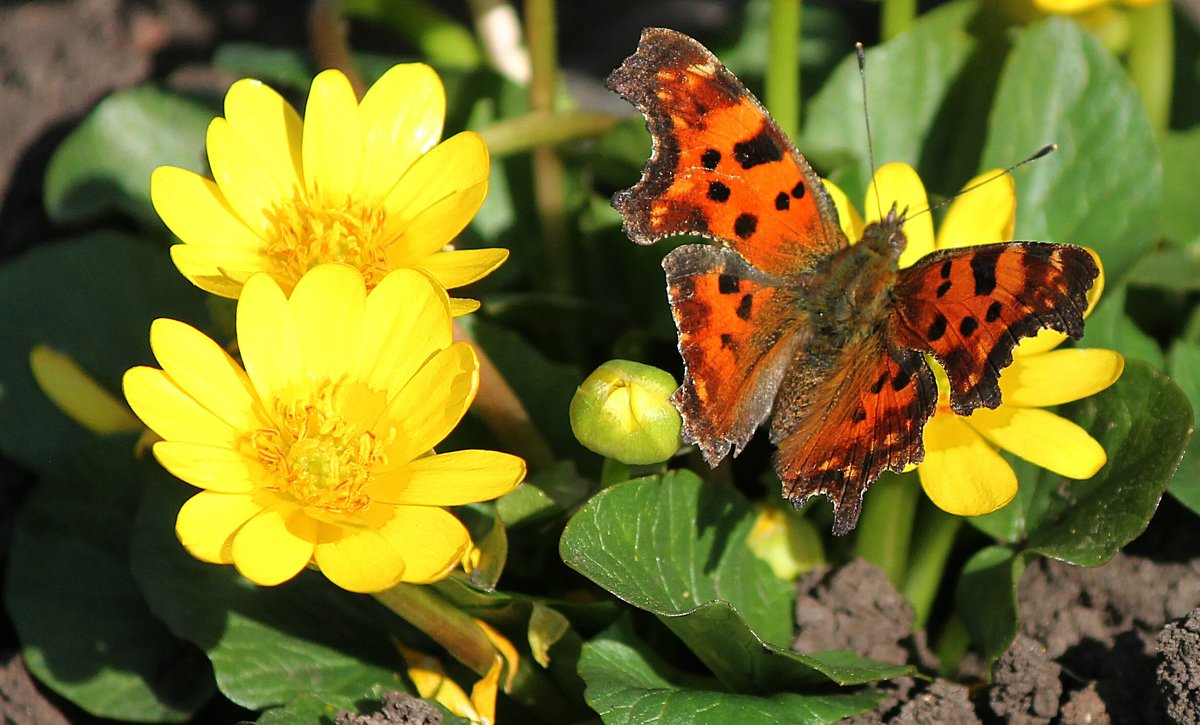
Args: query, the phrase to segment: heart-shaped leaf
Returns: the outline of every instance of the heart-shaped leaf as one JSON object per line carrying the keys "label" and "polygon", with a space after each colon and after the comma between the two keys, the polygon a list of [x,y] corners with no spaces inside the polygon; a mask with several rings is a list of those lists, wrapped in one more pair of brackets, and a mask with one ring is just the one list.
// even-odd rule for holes
{"label": "heart-shaped leaf", "polygon": [[194,714],[215,691],[211,668],[198,648],[177,638],[152,613],[130,573],[128,533],[140,493],[143,471],[135,456],[132,436],[96,440],[62,455],[32,491],[17,518],[8,559],[5,601],[22,645],[25,662],[38,679],[91,714],[105,718],[145,721],[182,721]]}
{"label": "heart-shaped leaf", "polygon": [[1103,258],[1109,278],[1119,279],[1158,238],[1162,177],[1155,137],[1144,108],[1124,69],[1093,35],[1071,20],[1053,17],[1022,32],[1005,66],[994,102],[982,167],[1007,167],[1048,143],[1059,143],[1058,152],[1015,173],[1018,202],[1016,238],[1075,243],[1094,248]]}
{"label": "heart-shaped leaf", "polygon": [[767,564],[755,555],[746,541],[756,515],[744,498],[729,487],[703,482],[690,471],[675,471],[661,478],[649,477],[612,486],[591,499],[568,523],[559,548],[565,562],[623,600],[657,614],[726,685],[745,692],[771,691],[785,683],[831,681],[857,683],[896,676],[908,670],[837,652],[802,656],[788,650],[792,635],[792,584],[776,577]]}
{"label": "heart-shaped leaf", "polygon": [[715,682],[705,681],[679,671],[659,657],[636,638],[626,617],[584,646],[578,668],[587,685],[584,697],[606,723],[631,725],[649,722],[670,722],[741,723],[830,723],[871,709],[881,696],[872,691],[831,695],[804,695],[786,692],[762,697],[721,692]]}

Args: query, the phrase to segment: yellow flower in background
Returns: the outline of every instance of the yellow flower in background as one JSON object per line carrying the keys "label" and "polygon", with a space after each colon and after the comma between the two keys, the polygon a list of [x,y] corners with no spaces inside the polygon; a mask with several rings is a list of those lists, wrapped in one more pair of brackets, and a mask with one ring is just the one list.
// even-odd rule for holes
{"label": "yellow flower in background", "polygon": [[[487,192],[489,156],[481,136],[465,131],[439,143],[445,114],[445,94],[440,79],[428,65],[415,63],[393,66],[369,90],[359,104],[345,75],[333,69],[322,72],[313,80],[303,119],[276,91],[258,81],[246,78],[234,84],[225,96],[225,116],[213,119],[207,131],[207,153],[214,181],[176,167],[159,167],[151,177],[151,199],[162,220],[183,243],[171,248],[172,257],[179,270],[196,285],[215,294],[236,299],[245,281],[258,272],[267,272],[287,294],[307,270],[326,262],[342,262],[358,268],[370,290],[395,268],[422,269],[447,290],[480,280],[500,265],[509,255],[506,249],[452,250],[447,245],[465,228],[480,207]],[[451,299],[451,311],[457,316],[478,308],[477,301]]]}
{"label": "yellow flower in background", "polygon": [[997,5],[1009,18],[1020,23],[1030,23],[1038,21],[1048,15],[1060,15],[1072,18],[1095,35],[1113,53],[1122,54],[1128,49],[1134,29],[1130,13],[1167,0],[998,0]]}
{"label": "yellow flower in background", "polygon": [[237,308],[237,331],[244,369],[213,341],[183,322],[160,318],[151,326],[151,346],[162,369],[136,366],[123,378],[126,398],[137,415],[163,439],[152,450],[165,469],[202,490],[186,502],[179,513],[175,532],[190,554],[206,562],[234,564],[241,574],[260,586],[285,582],[312,563],[337,585],[355,592],[381,591],[399,582],[425,583],[443,578],[460,562],[470,543],[467,529],[445,507],[492,499],[513,489],[524,478],[525,462],[508,454],[477,450],[431,453],[459,422],[476,394],[479,363],[468,343],[452,343],[448,297],[425,274],[398,269],[384,278],[368,293],[362,274],[348,265],[321,265],[304,275],[289,298],[268,274],[255,275],[245,285]]}
{"label": "yellow flower in background", "polygon": [[[1069,478],[1083,479],[1093,476],[1106,462],[1105,450],[1081,427],[1043,408],[1084,398],[1107,388],[1118,379],[1123,369],[1123,358],[1115,351],[1100,349],[1054,349],[1067,338],[1054,330],[1042,330],[1038,335],[1021,341],[1014,350],[1014,361],[1000,376],[1002,403],[997,409],[977,409],[969,417],[958,416],[949,408],[948,383],[937,361],[930,360],[938,380],[939,400],[936,411],[924,429],[925,460],[916,467],[925,493],[940,508],[955,515],[970,516],[986,514],[1007,504],[1017,493],[1017,480],[1013,469],[997,452],[1002,448],[1032,463]],[[922,213],[903,224],[908,243],[899,263],[904,268],[934,250],[1013,240],[1016,200],[1013,178],[1006,174],[953,200],[935,237],[931,215]],[[921,210],[928,207],[926,192],[916,172],[906,164],[894,163],[879,168],[867,192],[866,210],[890,209],[894,200],[900,209]],[[860,240],[865,223],[841,190],[827,183],[848,239]],[[1103,268],[1089,295],[1089,313],[1103,289]],[[974,178],[964,188],[1000,173],[996,169]],[[872,211],[871,221],[878,219],[878,211]]]}

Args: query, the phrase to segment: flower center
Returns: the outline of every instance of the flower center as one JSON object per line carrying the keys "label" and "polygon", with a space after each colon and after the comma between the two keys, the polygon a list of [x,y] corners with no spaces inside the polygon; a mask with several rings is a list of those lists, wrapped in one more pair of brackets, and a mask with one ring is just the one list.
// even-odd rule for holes
{"label": "flower center", "polygon": [[348,387],[344,382],[326,380],[314,386],[307,396],[291,401],[278,398],[274,401],[276,427],[264,427],[251,434],[250,443],[258,459],[272,475],[268,489],[292,498],[303,505],[334,514],[359,512],[371,503],[365,491],[373,476],[373,470],[387,463],[385,448],[396,439],[395,429],[390,429],[382,436],[376,431],[361,429],[342,414],[346,407]]}
{"label": "flower center", "polygon": [[264,253],[276,271],[275,278],[291,280],[293,285],[309,269],[321,263],[341,262],[361,270],[369,290],[388,272],[387,253],[392,240],[384,236],[386,214],[381,205],[367,207],[349,195],[339,203],[320,193],[306,194],[302,189],[296,189],[291,202],[272,207],[267,213],[271,223]]}

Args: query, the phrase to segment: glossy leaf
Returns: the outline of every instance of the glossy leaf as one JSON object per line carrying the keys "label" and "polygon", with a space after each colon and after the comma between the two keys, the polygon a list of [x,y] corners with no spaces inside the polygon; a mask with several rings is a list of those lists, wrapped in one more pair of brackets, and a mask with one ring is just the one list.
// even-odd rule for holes
{"label": "glossy leaf", "polygon": [[[1184,340],[1177,340],[1173,346],[1168,357],[1167,365],[1170,376],[1188,398],[1194,415],[1200,411],[1200,343]],[[1169,491],[1181,502],[1193,511],[1200,514],[1200,453],[1197,449],[1196,437],[1194,431]],[[1193,429],[1196,422],[1193,418]]]}
{"label": "glossy leaf", "polygon": [[1052,17],[1021,32],[1003,71],[992,112],[981,168],[1004,168],[1024,158],[1049,142],[1059,144],[1057,153],[1015,172],[1018,200],[1016,238],[1073,243],[1089,246],[1101,254],[1109,279],[1119,279],[1158,238],[1162,180],[1157,146],[1146,112],[1123,67],[1092,34],[1070,19]]}
{"label": "glossy leaf", "polygon": [[1185,244],[1200,240],[1200,205],[1196,204],[1195,187],[1195,171],[1200,165],[1200,128],[1193,128],[1187,131],[1168,132],[1160,142],[1163,173],[1163,236],[1176,243]]}
{"label": "glossy leaf", "polygon": [[958,613],[967,629],[975,648],[986,661],[993,661],[1008,649],[1016,635],[1019,622],[1017,603],[1017,586],[1025,566],[1025,558],[1004,546],[990,546],[976,552],[966,564],[959,579],[956,595]]}
{"label": "glossy leaf", "polygon": [[90,443],[62,456],[32,491],[17,517],[8,558],[5,602],[19,636],[26,665],[41,682],[95,716],[122,720],[185,721],[215,693],[212,671],[201,650],[178,638],[152,613],[130,573],[128,531],[139,499],[143,465],[135,461],[133,437],[125,436]]}
{"label": "glossy leaf", "polygon": [[728,487],[703,482],[689,471],[675,471],[661,478],[649,477],[612,486],[591,499],[569,522],[559,546],[565,562],[624,601],[657,614],[726,685],[745,692],[764,692],[791,683],[831,680],[845,684],[896,676],[908,670],[837,652],[804,656],[791,652],[793,587],[789,582],[776,578],[767,563],[756,557],[746,541],[756,514],[742,496]]}
{"label": "glossy leaf", "polygon": [[825,695],[804,695],[786,692],[761,697],[721,692],[716,683],[683,673],[659,657],[636,638],[626,617],[584,646],[579,665],[580,674],[588,684],[585,693],[588,704],[598,712],[605,723],[634,725],[649,722],[694,722],[701,718],[705,723],[748,723],[830,723],[871,709],[881,696],[872,692]]}
{"label": "glossy leaf", "polygon": [[45,205],[50,218],[60,224],[72,224],[93,219],[105,213],[121,212],[159,228],[149,197],[150,174],[159,165],[173,165],[201,173],[207,168],[203,151],[206,126],[215,114],[212,108],[151,86],[142,86],[114,94],[104,99],[57,148],[47,168],[45,186]]}

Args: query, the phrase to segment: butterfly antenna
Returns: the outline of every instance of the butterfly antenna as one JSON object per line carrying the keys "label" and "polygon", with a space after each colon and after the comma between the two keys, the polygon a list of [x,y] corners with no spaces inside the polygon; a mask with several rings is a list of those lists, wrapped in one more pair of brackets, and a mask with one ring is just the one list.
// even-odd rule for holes
{"label": "butterfly antenna", "polygon": [[954,194],[939,202],[909,216],[910,219],[921,214],[928,213],[941,208],[952,202],[954,199],[1006,175],[1023,166],[1046,156],[1058,149],[1058,144],[1052,143],[1044,146],[1026,158],[996,173],[966,187]]}
{"label": "butterfly antenna", "polygon": [[[859,71],[868,151],[869,163],[872,177],[873,179],[876,169],[872,136],[870,125],[870,116],[868,106],[868,99],[865,69],[865,51],[862,42],[856,42],[855,46]],[[883,219],[882,205],[877,186],[876,188],[876,201],[879,218]]]}

